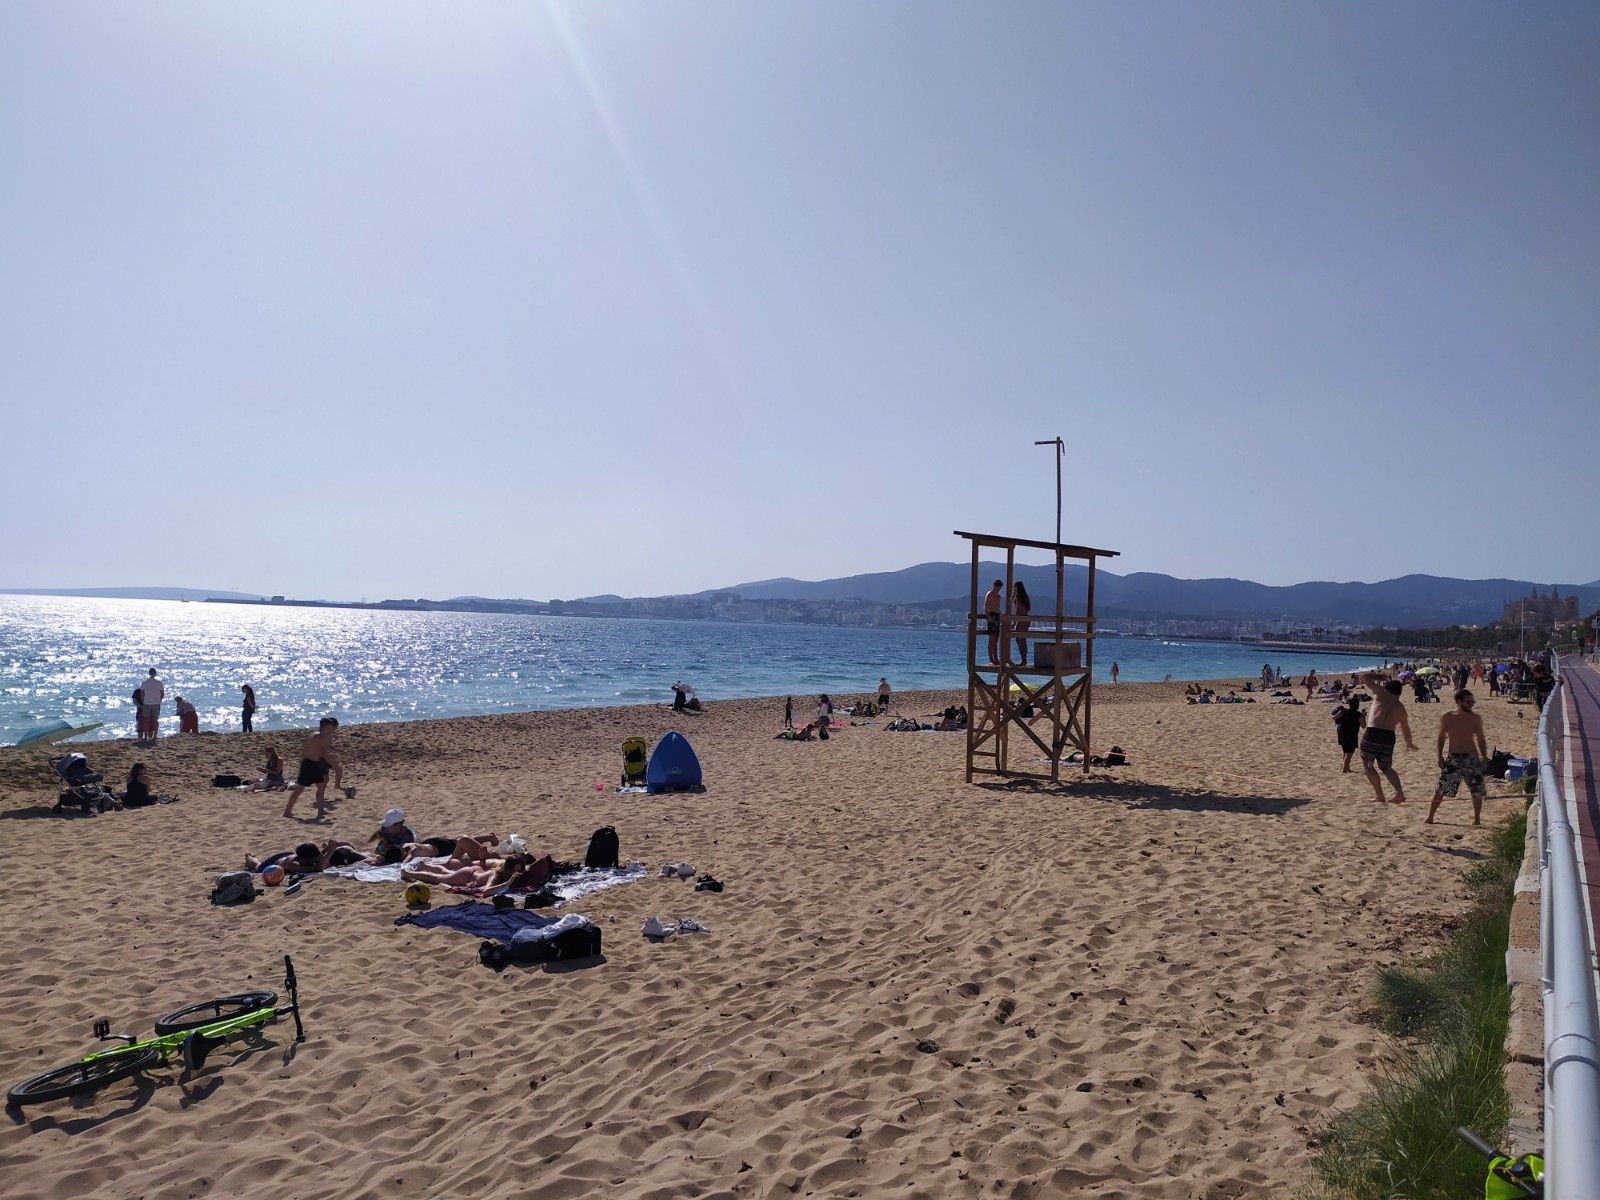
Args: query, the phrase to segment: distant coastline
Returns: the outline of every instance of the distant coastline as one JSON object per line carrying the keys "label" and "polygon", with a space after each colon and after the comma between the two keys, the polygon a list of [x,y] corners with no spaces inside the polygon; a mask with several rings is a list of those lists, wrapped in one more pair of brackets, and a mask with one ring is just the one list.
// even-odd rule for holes
{"label": "distant coastline", "polygon": [[[482,601],[387,600],[376,602],[344,602],[280,598],[264,599],[234,599],[222,597],[205,597],[207,603],[296,608],[322,608],[420,612],[456,612],[625,619],[675,620],[688,622],[717,621],[740,625],[767,624],[836,627],[838,622],[794,620],[741,621],[715,615],[699,616],[646,616],[615,610],[616,606],[579,602],[546,604]],[[1281,639],[1263,640],[1180,634],[1127,634],[1115,632],[1099,635],[1102,642],[1134,640],[1160,643],[1177,636],[1184,641],[1237,646],[1258,646],[1265,650],[1332,655],[1390,654],[1429,655],[1437,653],[1437,648],[1377,645],[1369,643],[1303,642]],[[963,626],[883,622],[869,627],[956,633],[965,633]]]}

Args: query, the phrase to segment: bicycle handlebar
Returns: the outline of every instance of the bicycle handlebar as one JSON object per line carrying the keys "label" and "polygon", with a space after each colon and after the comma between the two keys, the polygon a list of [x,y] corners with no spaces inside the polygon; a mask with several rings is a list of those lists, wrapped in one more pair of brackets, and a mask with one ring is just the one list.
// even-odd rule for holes
{"label": "bicycle handlebar", "polygon": [[1470,1129],[1465,1127],[1457,1127],[1455,1133],[1461,1141],[1487,1159],[1493,1159],[1501,1156],[1500,1152],[1480,1137]]}

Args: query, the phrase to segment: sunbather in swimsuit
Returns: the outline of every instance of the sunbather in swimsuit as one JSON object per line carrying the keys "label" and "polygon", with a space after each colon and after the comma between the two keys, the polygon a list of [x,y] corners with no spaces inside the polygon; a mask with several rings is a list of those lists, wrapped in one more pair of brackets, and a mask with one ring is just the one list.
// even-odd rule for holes
{"label": "sunbather in swimsuit", "polygon": [[463,835],[457,838],[441,837],[429,837],[407,845],[404,849],[404,860],[408,862],[415,860],[444,857],[448,861],[444,864],[434,864],[455,868],[472,864],[483,866],[487,864],[500,840],[495,833],[474,835]]}
{"label": "sunbather in swimsuit", "polygon": [[535,859],[530,853],[512,855],[492,868],[475,866],[447,869],[438,864],[422,862],[401,867],[402,880],[434,883],[453,890],[475,895],[490,896],[508,892],[534,892],[542,888],[554,873],[554,863],[547,855]]}
{"label": "sunbather in swimsuit", "polygon": [[271,865],[280,865],[287,874],[309,874],[321,872],[331,866],[348,866],[362,861],[363,855],[347,843],[330,840],[320,847],[313,843],[303,843],[294,849],[275,853],[260,859],[247,855],[245,859],[247,870],[260,871]]}

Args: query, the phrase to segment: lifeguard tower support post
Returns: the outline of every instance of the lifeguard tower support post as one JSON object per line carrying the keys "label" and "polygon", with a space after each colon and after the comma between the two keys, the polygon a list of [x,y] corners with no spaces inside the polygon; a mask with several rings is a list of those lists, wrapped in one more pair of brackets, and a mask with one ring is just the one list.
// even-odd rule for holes
{"label": "lifeguard tower support post", "polygon": [[[954,531],[971,543],[971,584],[967,644],[969,718],[966,751],[966,780],[982,773],[1059,782],[1062,758],[1073,750],[1081,751],[1085,772],[1091,756],[1091,681],[1093,659],[1096,563],[1098,558],[1118,556],[1115,551],[993,535]],[[1038,599],[1028,619],[1009,613],[1018,547],[1048,551],[1055,555],[1056,575],[1053,615],[1042,613]],[[982,609],[986,588],[979,572],[984,549],[1004,551],[1004,601],[997,621],[999,633],[998,662],[988,661],[988,618]],[[1087,590],[1082,614],[1066,612],[1065,564],[1069,561],[1087,563]],[[1013,734],[1028,739],[1017,747],[1025,754],[1035,747],[1049,764],[1048,770],[1017,769],[1010,760]],[[1015,651],[1020,637],[1027,652],[1025,661]]]}

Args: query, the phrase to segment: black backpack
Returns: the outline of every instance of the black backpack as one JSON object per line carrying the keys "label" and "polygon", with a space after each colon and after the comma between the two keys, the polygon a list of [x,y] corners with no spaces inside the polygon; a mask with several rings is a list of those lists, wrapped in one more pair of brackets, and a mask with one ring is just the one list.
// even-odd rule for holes
{"label": "black backpack", "polygon": [[210,896],[210,902],[214,905],[233,905],[252,902],[260,894],[254,887],[254,874],[247,871],[225,873],[218,877],[216,886]]}
{"label": "black backpack", "polygon": [[615,829],[609,825],[595,831],[589,842],[584,865],[588,868],[616,868],[619,864],[619,840]]}

